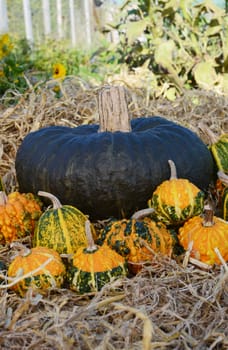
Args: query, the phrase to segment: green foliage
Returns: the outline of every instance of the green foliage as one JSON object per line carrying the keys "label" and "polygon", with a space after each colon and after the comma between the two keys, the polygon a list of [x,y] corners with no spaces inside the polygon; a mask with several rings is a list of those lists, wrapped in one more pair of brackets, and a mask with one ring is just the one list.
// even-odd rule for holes
{"label": "green foliage", "polygon": [[[133,87],[147,88],[148,99],[151,94],[155,96],[162,95],[169,99],[173,100],[186,89],[198,88],[209,89],[228,94],[228,16],[223,9],[218,7],[210,0],[199,1],[189,0],[127,0],[120,9],[116,22],[106,26],[105,30],[118,30],[120,41],[116,44],[107,42],[103,36],[99,48],[92,47],[91,49],[71,48],[68,41],[44,40],[42,44],[37,44],[31,48],[25,40],[16,40],[12,43],[0,37],[0,96],[4,95],[6,91],[14,90],[24,93],[28,88],[54,80],[53,71],[54,65],[59,64],[64,66],[67,76],[75,76],[94,85],[121,80]],[[61,96],[58,89],[56,96]]]}
{"label": "green foliage", "polygon": [[4,94],[4,92],[10,89],[13,90],[17,90],[21,92],[25,91],[28,87],[24,72],[31,69],[31,65],[30,58],[31,50],[26,41],[22,40],[16,44],[10,39],[8,35],[3,35],[8,37],[7,43],[5,45],[0,39],[0,50],[5,46],[5,54],[0,55],[0,95]]}
{"label": "green foliage", "polygon": [[146,69],[154,74],[156,78],[156,86],[164,86],[166,83],[166,92],[174,99],[176,93],[180,93],[187,88],[197,88],[212,89],[228,93],[228,17],[222,9],[214,5],[211,0],[207,0],[196,3],[191,0],[156,0],[146,1],[139,0],[137,1],[127,1],[123,7],[120,19],[116,26],[119,32],[120,38],[120,42],[117,47],[118,63],[127,65],[131,71],[146,65]]}
{"label": "green foliage", "polygon": [[[48,82],[49,86],[52,87],[57,97],[61,96],[58,85],[60,80],[56,79],[61,77],[63,82],[65,76],[76,76],[95,86],[103,82],[107,72],[115,71],[117,66],[112,50],[108,47],[106,42],[101,43],[101,48],[94,50],[80,50],[76,48],[69,48],[69,42],[49,40],[41,44],[36,45],[31,48],[26,40],[15,41],[10,50],[5,50],[1,56],[1,40],[0,43],[0,97],[7,91],[12,90],[23,93],[33,85],[33,86]],[[56,65],[63,66],[66,73],[62,78],[62,74],[56,75],[53,70]],[[58,80],[56,83],[54,79]]]}

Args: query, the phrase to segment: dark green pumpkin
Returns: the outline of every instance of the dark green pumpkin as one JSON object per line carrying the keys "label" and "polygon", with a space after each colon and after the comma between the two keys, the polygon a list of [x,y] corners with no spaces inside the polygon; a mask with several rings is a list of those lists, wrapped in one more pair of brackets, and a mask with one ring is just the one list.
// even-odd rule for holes
{"label": "dark green pumpkin", "polygon": [[[130,120],[130,131],[99,131],[99,125],[82,125],[74,128],[61,126],[50,126],[28,134],[23,141],[16,155],[16,173],[20,191],[37,193],[40,189],[52,193],[59,198],[62,203],[73,205],[93,219],[103,219],[112,216],[119,218],[128,217],[136,211],[147,206],[147,201],[156,187],[162,182],[169,177],[168,159],[173,159],[178,169],[179,177],[188,179],[202,190],[206,190],[213,176],[214,170],[214,164],[210,151],[198,136],[190,130],[173,122],[161,117],[143,117]],[[118,110],[118,101],[113,106]]]}

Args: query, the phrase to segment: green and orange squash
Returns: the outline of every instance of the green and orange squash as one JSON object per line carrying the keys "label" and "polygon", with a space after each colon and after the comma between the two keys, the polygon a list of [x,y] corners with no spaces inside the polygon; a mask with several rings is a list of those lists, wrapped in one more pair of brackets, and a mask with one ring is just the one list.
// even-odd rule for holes
{"label": "green and orange squash", "polygon": [[113,220],[104,227],[97,241],[101,245],[106,244],[127,260],[129,269],[131,272],[136,273],[141,270],[142,266],[145,262],[151,262],[156,254],[161,254],[171,256],[173,250],[174,240],[170,232],[162,222],[157,222],[147,216],[142,218],[140,212],[136,212],[131,219]]}
{"label": "green and orange squash", "polygon": [[69,288],[81,294],[99,291],[107,283],[118,278],[126,276],[128,272],[126,262],[124,258],[113,250],[106,244],[99,246],[95,244],[91,232],[91,225],[89,221],[85,223],[87,238],[87,247],[83,248],[84,247],[79,248],[72,258],[67,269],[67,280],[69,284]]}
{"label": "green and orange squash", "polygon": [[[18,254],[13,260],[10,264],[8,268],[8,276],[11,282],[10,284],[10,288],[22,296],[24,296],[28,289],[31,289],[32,291],[42,293],[51,288],[59,288],[63,285],[65,276],[66,270],[65,266],[59,254],[55,251],[46,247],[37,247],[29,249],[27,247],[23,247]],[[12,284],[12,279],[15,279],[15,283]]]}
{"label": "green and orange squash", "polygon": [[[38,220],[34,233],[33,239],[32,240],[33,246],[42,246],[54,249],[61,254],[72,254],[76,252],[78,248],[82,246],[85,247],[87,243],[85,228],[85,223],[88,218],[79,210],[73,206],[61,204],[57,197],[50,193],[39,191],[38,195],[49,199],[52,203],[52,207],[47,208],[47,209]],[[95,235],[95,229],[92,227],[93,234]]]}
{"label": "green and orange squash", "polygon": [[198,215],[203,211],[205,193],[187,179],[183,178],[177,178],[176,166],[172,160],[168,160],[171,172],[171,175],[169,179],[164,181],[156,188],[148,202],[148,206],[154,209],[158,220],[163,222],[168,225],[179,225],[187,220],[192,217]]}

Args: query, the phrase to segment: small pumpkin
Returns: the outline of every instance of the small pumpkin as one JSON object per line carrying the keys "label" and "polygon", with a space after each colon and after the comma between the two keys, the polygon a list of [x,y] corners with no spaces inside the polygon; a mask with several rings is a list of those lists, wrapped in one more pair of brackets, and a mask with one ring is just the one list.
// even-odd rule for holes
{"label": "small pumpkin", "polygon": [[[85,230],[85,223],[88,218],[81,211],[74,207],[69,205],[62,205],[56,196],[53,195],[53,194],[42,191],[38,191],[38,195],[49,199],[52,203],[52,207],[47,209],[42,215],[39,219],[37,223],[32,241],[33,246],[43,246],[54,249],[59,253],[70,254],[75,253],[78,248],[82,246],[85,247],[87,243],[86,235]],[[92,226],[94,236],[95,234],[95,230]]]}
{"label": "small pumpkin", "polygon": [[105,244],[101,246],[95,245],[91,232],[89,221],[85,222],[88,245],[86,248],[80,247],[73,256],[68,268],[67,275],[67,280],[68,280],[70,289],[82,294],[85,293],[98,291],[107,283],[114,279],[128,275],[127,274],[127,267],[125,259]]}
{"label": "small pumpkin", "polygon": [[203,190],[207,189],[210,182],[214,175],[214,164],[212,156],[207,147],[199,137],[189,129],[161,117],[141,117],[130,120],[123,87],[112,86],[101,89],[98,95],[98,105],[100,120],[99,124],[80,125],[74,128],[62,126],[49,126],[28,134],[24,139],[17,152],[15,167],[20,190],[35,193],[40,189],[55,194],[63,204],[73,205],[94,220],[112,217],[120,218],[129,217],[136,211],[146,207],[148,198],[158,185],[168,177],[169,171],[167,164],[168,159],[173,159],[178,169],[179,177],[186,178]]}
{"label": "small pumpkin", "polygon": [[5,192],[1,190],[0,195],[0,244],[10,243],[15,240],[19,239],[33,233],[36,223],[42,213],[42,202],[31,193],[26,193],[12,192],[7,196]]}
{"label": "small pumpkin", "polygon": [[64,282],[64,278],[66,271],[65,266],[62,261],[60,255],[55,251],[49,248],[45,247],[37,247],[29,249],[23,246],[19,255],[18,254],[10,264],[8,270],[8,276],[12,278],[18,278],[20,279],[17,283],[12,285],[10,288],[18,293],[23,296],[29,288],[33,289],[35,291],[42,292],[52,287],[60,288]]}
{"label": "small pumpkin", "polygon": [[187,220],[192,217],[198,215],[202,212],[204,204],[205,193],[187,179],[181,178],[177,178],[176,168],[175,164],[172,160],[168,160],[171,172],[170,179],[163,181],[155,190],[152,195],[152,198],[148,202],[148,206],[154,208],[157,218],[161,221],[168,225],[179,225]]}
{"label": "small pumpkin", "polygon": [[156,222],[147,216],[142,218],[141,211],[135,213],[131,219],[114,220],[107,224],[101,232],[98,241],[99,244],[106,244],[127,259],[129,269],[132,273],[136,273],[140,271],[143,263],[154,260],[154,253],[159,253],[165,255],[171,256],[173,248],[174,242],[171,234],[164,224],[160,222]]}
{"label": "small pumpkin", "polygon": [[214,249],[218,248],[221,255],[225,261],[228,261],[228,223],[222,219],[214,215],[213,216],[213,211],[209,205],[205,205],[204,215],[194,217],[185,222],[183,226],[179,228],[179,242],[186,251],[192,242],[192,249],[190,253],[191,257],[192,257],[210,265],[217,264],[222,264]]}

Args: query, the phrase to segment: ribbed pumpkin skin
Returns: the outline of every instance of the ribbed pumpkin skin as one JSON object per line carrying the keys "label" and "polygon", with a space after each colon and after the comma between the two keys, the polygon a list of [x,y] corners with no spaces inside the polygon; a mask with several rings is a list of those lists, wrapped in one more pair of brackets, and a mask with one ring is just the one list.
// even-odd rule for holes
{"label": "ribbed pumpkin skin", "polygon": [[[55,194],[63,204],[69,204],[75,206],[84,213],[89,215],[91,220],[113,217],[120,218],[131,216],[134,212],[147,206],[147,201],[157,186],[169,177],[168,159],[172,159],[175,163],[178,170],[178,176],[188,179],[202,189],[207,189],[214,174],[214,163],[211,153],[198,136],[188,129],[160,117],[148,117],[131,120],[132,132],[98,132],[99,125],[82,125],[75,128],[56,126],[47,127],[27,135],[18,150],[16,158],[16,170],[20,191],[30,191],[36,194],[40,189]],[[31,177],[31,169],[33,169],[33,173]]]}
{"label": "ribbed pumpkin skin", "polygon": [[57,287],[61,287],[63,283],[65,274],[66,273],[65,266],[62,261],[59,254],[55,251],[51,249],[44,247],[37,247],[31,249],[30,254],[23,256],[16,256],[9,266],[8,271],[8,277],[15,277],[22,268],[23,274],[31,272],[36,269],[41,265],[45,263],[49,258],[54,258],[44,268],[21,281],[15,285],[10,288],[17,292],[22,296],[23,296],[30,286],[33,290],[45,290],[55,285]]}
{"label": "ribbed pumpkin skin", "polygon": [[222,264],[214,250],[217,247],[225,261],[228,261],[228,222],[225,221],[215,216],[213,217],[214,225],[212,226],[203,226],[203,219],[199,215],[188,220],[179,230],[179,241],[186,251],[187,250],[190,242],[193,241],[193,245],[192,249],[191,256],[201,261],[210,265],[215,264]]}
{"label": "ribbed pumpkin skin", "polygon": [[68,279],[70,289],[82,294],[84,293],[93,292],[99,291],[105,284],[116,278],[127,275],[127,266],[124,258],[108,247],[108,246],[104,245],[96,249],[98,250],[91,252],[88,251],[84,248],[80,248],[75,254],[71,265],[68,269],[67,276],[67,281]]}
{"label": "ribbed pumpkin skin", "polygon": [[154,221],[149,218],[145,218],[141,221],[134,219],[125,219],[108,224],[101,233],[100,238],[98,241],[101,244],[107,244],[118,253],[124,257],[125,257],[128,262],[132,272],[138,272],[141,267],[140,263],[147,261],[152,261],[154,256],[153,252],[170,256],[172,253],[174,241],[170,233],[166,228],[164,224]]}
{"label": "ribbed pumpkin skin", "polygon": [[177,179],[167,180],[157,187],[153,194],[151,200],[147,203],[155,209],[156,215],[158,219],[168,225],[173,225],[180,224],[192,217],[201,214],[203,210],[204,202],[204,192],[197,187],[191,183],[186,179]]}
{"label": "ribbed pumpkin skin", "polygon": [[224,173],[228,173],[228,134],[223,134],[219,139],[219,140],[210,146],[210,149],[214,158],[218,169],[224,172]]}
{"label": "ribbed pumpkin skin", "polygon": [[32,242],[33,242],[33,246],[42,246],[54,249],[60,254],[64,253],[69,254],[75,253],[78,248],[82,246],[84,247],[87,245],[87,241],[85,231],[85,222],[88,218],[76,208],[72,206],[65,205],[58,209],[49,209],[43,213],[38,222],[36,226]]}
{"label": "ribbed pumpkin skin", "polygon": [[42,206],[41,201],[34,197],[33,193],[27,193],[11,192],[7,197],[7,202],[0,206],[0,244],[10,243],[16,240],[26,236],[32,234],[34,230],[36,221],[38,220],[42,213]]}

